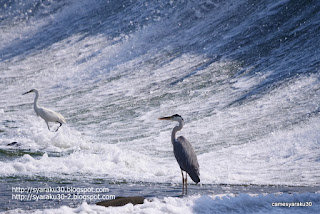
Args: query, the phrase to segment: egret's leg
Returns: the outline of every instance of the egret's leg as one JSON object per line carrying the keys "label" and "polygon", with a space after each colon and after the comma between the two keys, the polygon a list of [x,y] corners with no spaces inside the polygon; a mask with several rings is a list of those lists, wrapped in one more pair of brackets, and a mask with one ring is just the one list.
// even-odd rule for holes
{"label": "egret's leg", "polygon": [[58,130],[62,125],[62,123],[57,121],[60,125],[59,126],[56,130],[55,132],[59,131]]}
{"label": "egret's leg", "polygon": [[183,183],[182,188],[182,195],[184,195],[184,178],[183,171],[181,169],[182,179],[182,185]]}
{"label": "egret's leg", "polygon": [[47,121],[45,121],[47,125],[49,131],[52,131],[50,129]]}

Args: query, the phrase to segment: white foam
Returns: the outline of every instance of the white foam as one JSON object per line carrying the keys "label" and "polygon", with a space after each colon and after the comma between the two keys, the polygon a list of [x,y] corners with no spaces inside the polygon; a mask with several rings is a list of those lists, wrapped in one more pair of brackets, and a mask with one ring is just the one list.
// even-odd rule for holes
{"label": "white foam", "polygon": [[[0,147],[0,148],[5,149],[29,150],[32,151],[63,152],[82,150],[80,149],[86,149],[90,146],[90,142],[83,137],[81,133],[71,128],[66,124],[59,128],[58,132],[49,131],[43,119],[34,115],[35,113],[30,111],[30,115],[23,115],[10,113],[4,115],[4,119],[11,121],[17,121],[11,125],[16,126],[21,126],[21,127],[13,129],[6,127],[5,126],[4,131],[8,136],[4,137],[3,142]],[[18,146],[11,147],[5,146],[13,141],[18,142]],[[54,124],[50,124],[50,126],[54,126]]]}
{"label": "white foam", "polygon": [[[218,149],[198,155],[200,170],[201,183],[211,183],[280,185],[320,185],[317,177],[319,173],[318,156],[317,150],[320,137],[318,132],[314,132],[314,124],[319,124],[319,120],[313,119],[308,126],[296,127],[290,131],[273,133],[258,141]],[[84,146],[80,144],[72,144],[66,148],[62,141],[54,142],[55,138],[45,146],[45,150],[62,151],[72,148],[73,153],[57,157],[46,153],[41,157],[32,157],[27,154],[15,160],[0,164],[4,166],[0,171],[0,175],[27,175],[60,176],[66,175],[73,176],[89,175],[95,177],[102,177],[112,179],[123,179],[133,181],[181,183],[179,167],[174,158],[169,140],[163,140],[166,136],[161,134],[161,145],[158,153],[169,154],[165,159],[162,155],[152,156],[144,154],[144,149],[139,152],[129,149],[135,144],[133,140],[132,145],[124,144],[120,145],[97,143],[83,142]],[[62,137],[58,133],[57,138]]]}

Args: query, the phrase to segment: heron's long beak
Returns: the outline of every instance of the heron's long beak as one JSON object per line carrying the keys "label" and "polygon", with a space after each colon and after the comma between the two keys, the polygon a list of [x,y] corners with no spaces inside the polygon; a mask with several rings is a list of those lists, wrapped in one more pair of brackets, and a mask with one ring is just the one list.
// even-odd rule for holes
{"label": "heron's long beak", "polygon": [[171,115],[170,117],[166,117],[158,118],[160,120],[171,120],[172,119]]}
{"label": "heron's long beak", "polygon": [[23,95],[27,94],[33,91],[31,90],[22,94]]}

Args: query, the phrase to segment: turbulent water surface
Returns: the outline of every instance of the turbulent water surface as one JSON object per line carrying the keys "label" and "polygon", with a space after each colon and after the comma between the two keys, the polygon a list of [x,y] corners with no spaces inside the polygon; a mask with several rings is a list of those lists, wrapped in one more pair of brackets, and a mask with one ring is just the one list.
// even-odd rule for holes
{"label": "turbulent water surface", "polygon": [[[274,213],[313,213],[320,209],[320,50],[320,1],[282,0],[278,1],[232,0],[169,1],[95,0],[47,0],[2,0],[0,4],[0,149],[1,211],[20,212],[110,212],[229,213],[267,212]],[[142,205],[107,208],[95,206],[96,200],[37,200],[17,199],[13,187],[32,188],[56,187],[108,187],[110,196],[145,196],[153,200]],[[189,178],[190,196],[178,197],[181,193],[181,173],[173,154],[170,138],[175,122],[159,121],[158,117],[181,114],[186,124],[180,133],[192,143],[197,154],[200,167],[201,185],[194,185]],[[34,87],[40,91],[39,105],[50,108],[64,115],[67,121],[57,132],[50,132],[45,123],[33,110],[34,94],[21,95]],[[272,207],[273,202],[307,202],[308,207]],[[53,130],[58,124],[51,124]]]}

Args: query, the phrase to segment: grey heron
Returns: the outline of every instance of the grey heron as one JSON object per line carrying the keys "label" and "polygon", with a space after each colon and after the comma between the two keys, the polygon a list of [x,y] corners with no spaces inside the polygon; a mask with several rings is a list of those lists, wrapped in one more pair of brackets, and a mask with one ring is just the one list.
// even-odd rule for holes
{"label": "grey heron", "polygon": [[34,106],[34,111],[35,111],[37,116],[39,116],[43,119],[44,119],[46,123],[49,130],[50,131],[49,125],[48,122],[56,122],[60,124],[60,125],[55,132],[62,126],[62,124],[66,123],[66,121],[64,117],[60,114],[52,110],[42,107],[38,107],[37,102],[39,97],[39,93],[38,90],[34,89],[31,90],[22,94],[23,95],[33,92],[35,93]]}
{"label": "grey heron", "polygon": [[[171,140],[175,157],[179,165],[181,170],[183,187],[182,188],[182,196],[184,193],[184,185],[185,187],[185,191],[187,195],[187,173],[195,183],[201,182],[200,181],[199,165],[198,162],[197,157],[191,144],[185,137],[181,136],[176,139],[176,132],[181,130],[184,124],[184,120],[183,119],[180,115],[176,114],[171,116],[159,118],[159,120],[167,120],[176,121],[180,124],[179,125],[174,127],[172,131]],[[185,179],[184,176],[183,171],[187,172],[186,173]]]}

